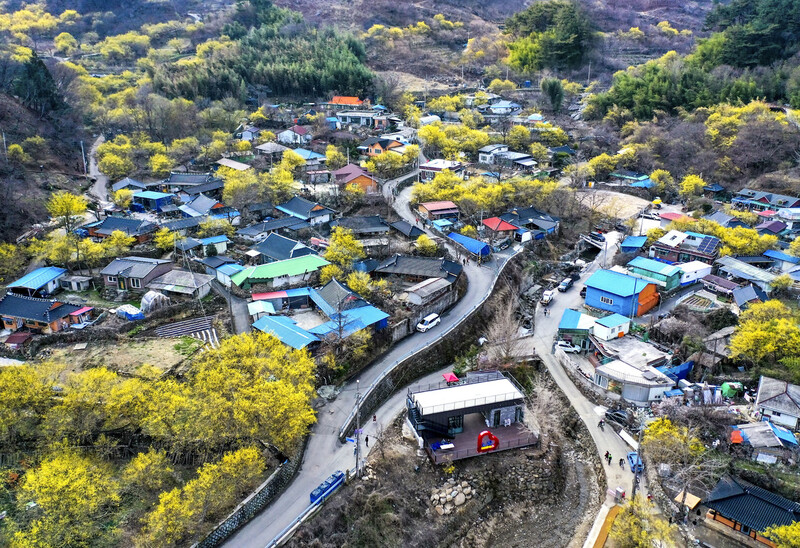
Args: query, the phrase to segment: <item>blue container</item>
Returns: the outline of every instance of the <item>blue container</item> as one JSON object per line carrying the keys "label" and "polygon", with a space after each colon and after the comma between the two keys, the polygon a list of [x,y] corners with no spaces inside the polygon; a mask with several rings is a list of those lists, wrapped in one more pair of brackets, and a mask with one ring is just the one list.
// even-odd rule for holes
{"label": "blue container", "polygon": [[532,86],[532,84],[530,80],[525,80],[523,86],[526,88],[531,88]]}

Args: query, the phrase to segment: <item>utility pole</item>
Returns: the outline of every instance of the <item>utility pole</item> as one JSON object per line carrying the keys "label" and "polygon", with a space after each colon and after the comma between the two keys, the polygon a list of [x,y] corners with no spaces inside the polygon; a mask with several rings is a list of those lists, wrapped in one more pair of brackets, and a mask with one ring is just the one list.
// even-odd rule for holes
{"label": "utility pole", "polygon": [[356,447],[355,451],[356,469],[356,477],[360,477],[360,380],[357,380],[356,407],[356,426],[355,433]]}
{"label": "utility pole", "polygon": [[642,462],[641,445],[644,428],[644,413],[639,412],[639,425],[637,455],[637,460],[634,464],[635,469],[631,500],[635,499],[636,494],[640,478],[640,466],[638,466],[638,462]]}
{"label": "utility pole", "polygon": [[88,174],[87,173],[86,157],[83,140],[81,140],[80,143],[81,144],[82,158],[84,169],[84,175]]}

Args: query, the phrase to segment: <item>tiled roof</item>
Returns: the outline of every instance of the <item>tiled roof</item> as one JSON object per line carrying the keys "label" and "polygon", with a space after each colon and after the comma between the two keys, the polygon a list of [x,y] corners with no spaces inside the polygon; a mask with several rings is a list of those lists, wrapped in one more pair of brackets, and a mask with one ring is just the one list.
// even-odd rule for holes
{"label": "tiled roof", "polygon": [[[270,233],[264,240],[253,246],[253,249],[265,256],[277,261],[289,259],[295,256],[299,256],[314,253],[311,249],[299,242],[275,233]],[[297,251],[298,246],[305,249],[303,253]]]}
{"label": "tiled roof", "polygon": [[402,255],[397,254],[383,261],[375,270],[376,273],[403,275],[427,278],[443,278],[453,281],[460,275],[463,269],[462,265],[455,262],[444,259],[431,258]]}
{"label": "tiled roof", "polygon": [[383,219],[378,215],[362,216],[345,217],[331,222],[331,227],[338,226],[352,230],[354,233],[363,232],[388,232],[389,228]]}
{"label": "tiled roof", "polygon": [[773,525],[789,525],[796,521],[800,521],[800,504],[791,501],[741,479],[725,475],[718,483],[704,502],[706,506],[718,512],[723,516],[741,523],[756,531],[762,531]]}
{"label": "tiled roof", "polygon": [[100,272],[101,275],[122,276],[129,278],[142,278],[146,276],[155,268],[159,265],[169,263],[169,260],[154,259],[143,257],[129,256],[131,257],[116,258]]}
{"label": "tiled roof", "polygon": [[13,294],[6,294],[0,301],[0,316],[6,317],[19,318],[45,323],[49,323],[67,316],[71,313],[84,307],[81,305],[76,305],[60,302],[56,300],[35,298]]}

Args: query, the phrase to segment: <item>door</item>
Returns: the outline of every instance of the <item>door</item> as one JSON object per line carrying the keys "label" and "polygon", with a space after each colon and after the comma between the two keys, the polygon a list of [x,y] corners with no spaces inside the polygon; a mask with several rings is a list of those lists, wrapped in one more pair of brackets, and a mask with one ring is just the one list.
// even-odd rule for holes
{"label": "door", "polygon": [[121,277],[119,277],[118,280],[118,289],[123,290],[125,290],[126,289],[125,284],[125,280]]}
{"label": "door", "polygon": [[497,409],[492,411],[492,427],[498,427],[500,424],[500,419],[501,413],[499,409]]}

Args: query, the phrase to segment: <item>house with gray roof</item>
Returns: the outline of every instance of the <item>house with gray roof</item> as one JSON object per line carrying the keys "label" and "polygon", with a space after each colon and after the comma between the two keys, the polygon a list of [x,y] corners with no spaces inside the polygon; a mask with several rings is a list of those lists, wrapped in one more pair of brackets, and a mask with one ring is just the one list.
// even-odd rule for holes
{"label": "house with gray roof", "polygon": [[402,234],[408,238],[415,240],[422,235],[426,233],[419,228],[404,220],[402,220],[390,224],[389,226],[393,229],[397,231]]}
{"label": "house with gray roof", "polygon": [[756,407],[763,418],[796,431],[800,429],[800,386],[770,377],[761,376],[756,401]]}
{"label": "house with gray roof", "polygon": [[120,231],[137,239],[137,243],[141,243],[149,239],[158,228],[155,224],[148,221],[125,217],[109,216],[100,221],[88,224],[82,227],[88,231],[90,237],[97,239],[103,239],[109,236],[116,231]]}
{"label": "house with gray roof", "polygon": [[151,290],[156,290],[166,294],[171,297],[179,296],[195,298],[199,299],[205,297],[209,292],[211,288],[211,283],[215,278],[215,276],[195,273],[188,270],[180,269],[172,269],[156,277],[145,286]]}
{"label": "house with gray roof", "polygon": [[284,218],[269,219],[238,230],[236,234],[247,240],[254,241],[258,241],[262,240],[272,233],[281,231],[292,232],[311,227],[309,223],[295,217],[282,217]]}
{"label": "house with gray roof", "polygon": [[299,196],[295,196],[287,202],[277,206],[277,209],[288,215],[304,221],[309,222],[312,226],[326,223],[331,221],[336,212],[330,208],[318,203],[310,201]]}
{"label": "house with gray roof", "polygon": [[373,272],[378,275],[387,276],[391,275],[400,277],[407,281],[417,283],[429,278],[442,278],[451,283],[455,282],[461,274],[463,267],[459,263],[445,259],[413,256],[396,254],[382,262]]}
{"label": "house with gray roof", "polygon": [[78,316],[92,308],[57,301],[52,299],[45,299],[19,295],[8,293],[0,299],[0,326],[12,332],[24,328],[43,333],[52,333],[60,331],[73,323],[79,323]]}
{"label": "house with gray roof", "polygon": [[167,260],[130,256],[128,257],[116,258],[99,273],[103,276],[105,287],[115,288],[121,291],[129,291],[144,292],[147,284],[155,278],[171,270],[173,263]]}
{"label": "house with gray roof", "polygon": [[723,227],[728,228],[744,227],[748,229],[748,225],[735,216],[727,214],[723,211],[719,210],[703,217],[705,219],[716,223]]}
{"label": "house with gray roof", "polygon": [[112,191],[115,192],[122,189],[129,189],[135,192],[141,190],[146,190],[148,186],[144,183],[127,177],[117,182],[112,184]]}
{"label": "house with gray roof", "polygon": [[314,250],[300,242],[296,241],[273,232],[271,233],[262,241],[253,246],[247,255],[254,258],[257,264],[265,264],[277,261],[289,259],[311,254],[317,254]]}
{"label": "house with gray roof", "polygon": [[357,238],[362,235],[388,234],[390,228],[383,219],[378,215],[360,216],[344,217],[331,222],[331,227],[337,226],[351,230]]}

